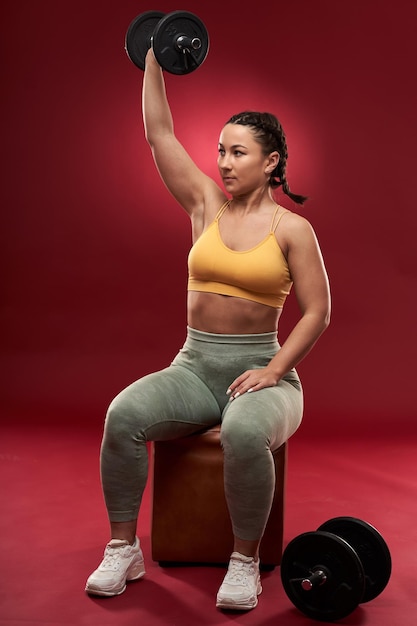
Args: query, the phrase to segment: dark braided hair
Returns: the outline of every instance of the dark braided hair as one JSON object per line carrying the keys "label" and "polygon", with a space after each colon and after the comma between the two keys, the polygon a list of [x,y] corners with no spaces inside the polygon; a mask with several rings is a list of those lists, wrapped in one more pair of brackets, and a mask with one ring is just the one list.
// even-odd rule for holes
{"label": "dark braided hair", "polygon": [[264,154],[267,155],[274,151],[278,151],[280,157],[277,165],[271,174],[269,184],[273,189],[282,186],[283,192],[295,202],[302,205],[308,198],[308,197],[292,193],[286,177],[286,169],[288,152],[285,133],[279,121],[273,114],[265,112],[245,111],[231,117],[226,124],[238,124],[250,127],[257,141],[262,145]]}

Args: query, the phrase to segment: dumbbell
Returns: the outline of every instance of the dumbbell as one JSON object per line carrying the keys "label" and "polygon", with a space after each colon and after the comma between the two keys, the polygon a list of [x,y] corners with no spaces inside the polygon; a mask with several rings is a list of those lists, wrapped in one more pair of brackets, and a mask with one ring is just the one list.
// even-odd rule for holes
{"label": "dumbbell", "polygon": [[156,59],[161,67],[170,73],[179,75],[191,73],[202,64],[208,54],[209,44],[209,38],[207,30],[200,18],[188,11],[174,11],[168,14],[158,11],[146,11],[135,18],[128,27],[125,38],[125,49],[130,60],[143,71],[145,67],[145,59],[148,49],[152,47]]}
{"label": "dumbbell", "polygon": [[322,524],[317,531],[304,533],[290,541],[283,553],[281,563],[281,578],[285,592],[294,605],[307,616],[321,621],[330,622],[344,618],[354,611],[359,604],[368,602],[378,596],[386,586],[390,578],[392,566],[390,551],[383,537],[371,524],[353,517],[336,517]]}

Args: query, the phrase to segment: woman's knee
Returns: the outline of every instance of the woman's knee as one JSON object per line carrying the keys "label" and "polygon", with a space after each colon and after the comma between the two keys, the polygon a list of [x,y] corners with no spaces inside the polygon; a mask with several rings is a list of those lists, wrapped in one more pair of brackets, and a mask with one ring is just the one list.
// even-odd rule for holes
{"label": "woman's knee", "polygon": [[131,411],[126,410],[124,403],[115,398],[108,407],[105,420],[104,429],[104,439],[107,444],[121,442],[132,435],[133,429],[133,423]]}
{"label": "woman's knee", "polygon": [[136,381],[124,389],[113,399],[108,408],[105,421],[105,428],[108,433],[122,436],[127,433],[138,433],[146,429],[149,424],[156,418],[158,414],[156,406],[154,389],[150,383],[150,375]]}
{"label": "woman's knee", "polygon": [[231,452],[235,455],[252,457],[259,452],[265,452],[269,445],[268,438],[263,431],[256,423],[256,419],[241,419],[229,419],[223,421],[220,434],[221,444],[225,453]]}
{"label": "woman's knee", "polygon": [[221,439],[224,450],[245,450],[250,454],[261,453],[267,450],[275,450],[292,436],[299,426],[302,416],[302,404],[299,392],[291,389],[291,393],[287,393],[290,386],[286,384],[285,394],[279,389],[265,389],[249,397],[245,396],[234,400],[224,413],[221,434]]}

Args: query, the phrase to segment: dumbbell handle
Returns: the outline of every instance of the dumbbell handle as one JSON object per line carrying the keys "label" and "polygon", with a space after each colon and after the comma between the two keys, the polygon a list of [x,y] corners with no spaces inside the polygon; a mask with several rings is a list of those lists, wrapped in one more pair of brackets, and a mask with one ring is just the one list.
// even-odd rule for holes
{"label": "dumbbell handle", "polygon": [[313,572],[310,577],[302,579],[301,584],[302,590],[309,591],[315,588],[324,584],[327,580],[327,576],[324,571],[319,569]]}
{"label": "dumbbell handle", "polygon": [[175,45],[181,50],[199,50],[202,45],[202,40],[197,37],[192,38],[188,36],[184,35],[179,35],[175,41]]}

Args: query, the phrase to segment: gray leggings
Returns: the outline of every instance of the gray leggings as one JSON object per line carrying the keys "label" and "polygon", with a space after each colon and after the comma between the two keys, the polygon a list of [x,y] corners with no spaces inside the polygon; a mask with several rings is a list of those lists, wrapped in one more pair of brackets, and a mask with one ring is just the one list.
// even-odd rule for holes
{"label": "gray leggings", "polygon": [[272,453],[296,431],[301,422],[303,410],[303,394],[300,381],[295,370],[291,370],[276,386],[245,394],[230,402],[226,390],[236,377],[246,370],[265,367],[280,348],[275,333],[267,333],[252,335],[222,335],[206,333],[188,328],[187,340],[169,367],[146,376],[133,383],[116,396],[108,408],[101,451],[101,479],[110,522],[134,521],[137,517],[148,474],[148,442],[182,437],[221,423],[221,441],[224,453],[224,470],[225,492],[234,534],[242,540],[257,540],[262,537],[271,507],[275,482],[274,464]]}

